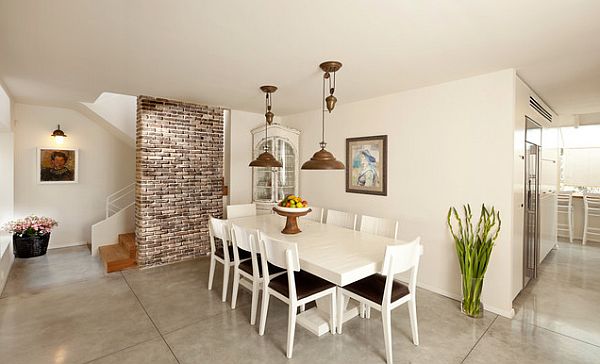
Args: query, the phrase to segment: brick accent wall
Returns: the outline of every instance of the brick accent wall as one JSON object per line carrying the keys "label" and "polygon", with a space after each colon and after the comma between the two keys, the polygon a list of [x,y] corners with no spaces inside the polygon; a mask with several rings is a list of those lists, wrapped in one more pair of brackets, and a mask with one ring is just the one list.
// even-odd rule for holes
{"label": "brick accent wall", "polygon": [[223,140],[223,110],[219,108],[139,95],[137,103],[136,144],[136,234],[138,266],[145,267],[166,264],[207,254],[210,250],[208,234],[208,215],[222,216]]}

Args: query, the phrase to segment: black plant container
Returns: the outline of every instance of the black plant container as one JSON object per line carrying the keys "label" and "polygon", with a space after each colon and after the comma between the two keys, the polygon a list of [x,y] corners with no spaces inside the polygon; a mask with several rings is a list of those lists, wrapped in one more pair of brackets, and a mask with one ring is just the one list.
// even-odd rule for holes
{"label": "black plant container", "polygon": [[46,254],[49,241],[50,237],[50,233],[40,236],[25,236],[21,237],[17,235],[13,235],[13,252],[16,258],[27,258],[41,256]]}

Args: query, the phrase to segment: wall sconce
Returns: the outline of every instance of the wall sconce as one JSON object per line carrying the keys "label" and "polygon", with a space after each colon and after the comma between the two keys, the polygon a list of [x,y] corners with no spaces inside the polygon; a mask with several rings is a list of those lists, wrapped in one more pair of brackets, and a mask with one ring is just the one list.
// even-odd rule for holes
{"label": "wall sconce", "polygon": [[67,136],[60,128],[60,125],[58,125],[56,130],[54,130],[51,136],[52,136],[57,144],[63,144],[64,140]]}

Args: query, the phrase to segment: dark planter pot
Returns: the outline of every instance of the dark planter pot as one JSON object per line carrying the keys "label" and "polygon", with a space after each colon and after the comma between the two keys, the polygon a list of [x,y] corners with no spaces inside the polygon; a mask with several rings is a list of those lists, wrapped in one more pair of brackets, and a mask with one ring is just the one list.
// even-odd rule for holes
{"label": "dark planter pot", "polygon": [[17,235],[13,235],[13,252],[16,258],[27,258],[41,256],[46,254],[49,241],[50,237],[50,233],[42,236],[26,236],[20,237]]}

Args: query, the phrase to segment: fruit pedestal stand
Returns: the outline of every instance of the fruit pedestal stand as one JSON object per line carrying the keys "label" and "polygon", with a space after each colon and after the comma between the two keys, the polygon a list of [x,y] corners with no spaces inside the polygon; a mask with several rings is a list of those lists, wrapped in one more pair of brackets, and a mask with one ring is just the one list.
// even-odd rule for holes
{"label": "fruit pedestal stand", "polygon": [[289,211],[295,209],[286,208],[285,210],[275,207],[273,209],[278,215],[286,217],[286,223],[285,227],[281,232],[284,234],[296,234],[301,232],[298,226],[297,217],[304,216],[313,210],[309,208],[303,209],[296,209],[300,211],[295,212]]}

